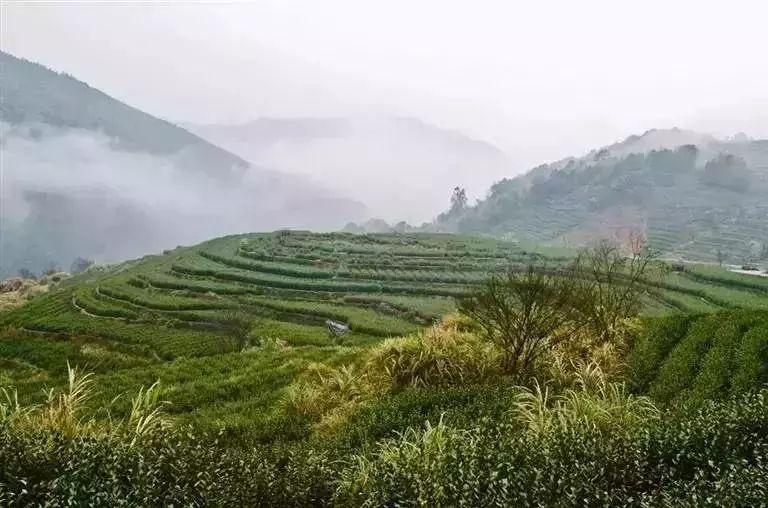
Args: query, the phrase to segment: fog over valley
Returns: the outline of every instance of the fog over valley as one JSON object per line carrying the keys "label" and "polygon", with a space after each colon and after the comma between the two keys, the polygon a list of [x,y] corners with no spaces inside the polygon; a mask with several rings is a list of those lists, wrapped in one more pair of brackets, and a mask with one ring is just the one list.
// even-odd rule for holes
{"label": "fog over valley", "polygon": [[364,205],[351,201],[334,215],[333,193],[297,178],[251,168],[231,182],[217,175],[191,171],[185,165],[183,152],[170,157],[119,150],[114,145],[114,140],[101,133],[84,130],[52,127],[44,124],[14,126],[3,124],[3,194],[2,217],[4,266],[42,270],[54,266],[67,269],[72,260],[80,256],[103,262],[120,260],[204,240],[210,237],[247,230],[274,229],[281,227],[337,228],[352,217],[364,217]]}
{"label": "fog over valley", "polygon": [[447,206],[451,190],[455,186],[465,187],[472,196],[482,196],[489,182],[510,173],[513,167],[499,148],[456,131],[442,129],[415,118],[399,117],[348,117],[344,118],[264,118],[241,125],[190,125],[188,129],[204,138],[258,165],[307,177],[365,203],[371,216],[394,222],[403,220],[416,224],[431,220]]}
{"label": "fog over valley", "polygon": [[21,269],[37,272],[66,269],[77,256],[101,262],[112,262],[207,239],[212,236],[251,230],[286,228],[338,229],[348,221],[365,219],[365,205],[302,177],[259,167],[180,128],[120,102],[78,80],[5,53],[0,53],[3,101],[0,105],[2,204],[0,251],[2,275],[9,275]]}
{"label": "fog over valley", "polygon": [[[724,227],[747,229],[738,252],[749,253],[762,246],[760,199],[764,176],[761,139],[768,137],[768,71],[755,60],[755,49],[764,45],[761,2],[738,2],[742,8],[725,9],[705,2],[652,3],[641,9],[623,10],[607,2],[548,2],[523,7],[490,1],[470,10],[460,2],[393,3],[375,6],[339,0],[326,4],[266,2],[247,4],[118,4],[96,8],[78,4],[3,2],[1,19],[0,120],[2,127],[2,275],[26,269],[66,268],[75,256],[111,262],[239,231],[299,228],[360,231],[414,230],[482,233],[565,244],[631,226],[649,232],[662,202],[677,210],[673,246],[696,233],[707,246],[706,258],[714,257]],[[740,196],[722,194],[714,204],[706,193],[734,191],[708,184],[697,172],[663,184],[644,174],[661,159],[624,157],[696,145],[695,171],[703,172],[708,161],[741,147],[723,171],[739,171],[742,159],[751,183],[741,212],[717,203],[739,203]],[[589,166],[598,153],[616,173],[601,180],[593,168],[562,188],[562,172]],[[723,23],[741,27],[725,38],[712,36]],[[541,189],[571,189],[531,202]],[[570,218],[547,223],[550,212]],[[632,192],[634,201],[626,201],[620,192]]]}

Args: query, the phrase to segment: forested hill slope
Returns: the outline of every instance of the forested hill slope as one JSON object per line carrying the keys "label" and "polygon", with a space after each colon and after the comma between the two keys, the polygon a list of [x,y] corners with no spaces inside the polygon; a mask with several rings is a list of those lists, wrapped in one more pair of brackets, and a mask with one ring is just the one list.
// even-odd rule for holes
{"label": "forested hill slope", "polygon": [[0,120],[12,125],[41,123],[57,127],[83,129],[101,132],[116,140],[122,149],[149,153],[162,156],[176,154],[183,150],[188,152],[185,163],[195,161],[194,167],[221,172],[241,170],[249,166],[246,161],[171,123],[142,112],[67,74],[55,72],[43,66],[0,51],[0,89],[2,93],[0,104]]}
{"label": "forested hill slope", "polygon": [[652,131],[594,151],[581,158],[572,158],[540,166],[519,177],[501,180],[492,186],[486,198],[469,207],[456,206],[438,218],[439,226],[464,232],[496,234],[509,239],[542,242],[559,245],[578,245],[598,238],[615,237],[621,241],[634,231],[646,234],[654,248],[666,255],[685,259],[758,264],[768,262],[768,140],[751,140],[742,135],[726,141],[688,131],[674,129]]}

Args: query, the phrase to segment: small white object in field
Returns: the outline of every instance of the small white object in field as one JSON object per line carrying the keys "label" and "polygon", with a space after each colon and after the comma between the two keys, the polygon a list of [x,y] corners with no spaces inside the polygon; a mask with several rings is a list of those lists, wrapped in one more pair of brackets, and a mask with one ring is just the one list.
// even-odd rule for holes
{"label": "small white object in field", "polygon": [[335,321],[330,320],[326,320],[325,323],[331,335],[337,336],[346,334],[350,331],[349,326],[343,323]]}

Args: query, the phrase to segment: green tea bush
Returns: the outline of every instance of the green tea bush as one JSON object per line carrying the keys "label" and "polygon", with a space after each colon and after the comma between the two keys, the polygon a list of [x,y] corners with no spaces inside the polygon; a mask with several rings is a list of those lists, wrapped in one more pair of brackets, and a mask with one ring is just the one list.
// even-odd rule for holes
{"label": "green tea bush", "polygon": [[230,295],[238,295],[247,294],[255,292],[260,295],[260,290],[231,284],[218,283],[211,281],[199,281],[195,280],[171,277],[148,277],[141,279],[130,279],[140,281],[138,287],[146,288],[151,287],[174,290],[180,290],[201,293],[205,293],[210,292],[215,294]]}
{"label": "green tea bush", "polygon": [[409,294],[442,296],[461,296],[467,293],[467,289],[456,286],[409,285],[399,284],[385,285],[375,281],[367,281],[355,282],[339,280],[319,280],[294,278],[265,273],[260,275],[256,272],[239,272],[233,269],[223,270],[207,267],[173,264],[172,270],[175,274],[212,278],[222,281],[230,281],[271,288],[291,289],[313,291],[372,293]]}
{"label": "green tea bush", "polygon": [[758,386],[766,386],[768,382],[768,318],[762,324],[752,329],[745,334],[738,349],[735,353],[731,383],[731,393],[738,394]]}
{"label": "green tea bush", "polygon": [[[549,397],[542,391],[502,398],[504,404],[495,404],[500,388],[459,388],[433,392],[407,391],[369,407],[359,418],[340,428],[341,437],[290,444],[233,446],[222,434],[201,435],[183,427],[169,428],[158,425],[138,436],[134,430],[152,413],[152,396],[137,396],[138,418],[129,417],[130,425],[117,424],[113,430],[91,423],[89,416],[78,409],[78,389],[71,390],[41,414],[47,424],[28,426],[16,424],[35,409],[4,403],[0,425],[0,502],[17,506],[424,506],[763,506],[768,496],[768,390],[744,394],[736,398],[683,407],[661,415],[645,399],[632,397],[615,384]],[[408,421],[427,414],[429,420],[439,407],[450,409],[445,417],[423,427]],[[384,439],[387,429],[404,426],[404,432]],[[396,409],[397,414],[386,420],[386,408]],[[452,407],[460,417],[449,423]]]}
{"label": "green tea bush", "polygon": [[706,354],[711,346],[720,324],[718,314],[697,320],[692,326],[690,331],[671,351],[650,387],[649,392],[653,398],[665,402],[670,401],[684,391],[689,389],[697,375]]}
{"label": "green tea bush", "polygon": [[234,271],[224,271],[180,265],[173,265],[173,271],[183,274],[210,277],[217,279],[279,288],[309,290],[334,291],[377,292],[382,291],[381,285],[377,284],[329,282],[313,281],[304,281],[299,279],[268,277],[269,273],[262,277],[255,275],[242,274]]}
{"label": "green tea bush", "polygon": [[230,308],[234,305],[230,302],[214,300],[205,300],[198,298],[190,298],[174,296],[164,293],[155,293],[141,290],[135,291],[129,291],[125,286],[118,288],[106,286],[102,286],[96,289],[99,293],[116,300],[128,302],[136,306],[159,310],[170,311],[197,310],[222,309]]}
{"label": "green tea bush", "polygon": [[[478,339],[476,323],[451,319],[423,332],[420,327],[456,308],[452,297],[465,296],[485,273],[518,272],[539,256],[491,239],[438,235],[351,235],[286,232],[227,237],[130,262],[66,282],[20,308],[0,314],[7,335],[0,334],[0,383],[17,385],[19,398],[41,406],[20,405],[10,390],[0,398],[0,505],[31,506],[590,506],[761,506],[766,498],[766,391],[760,389],[768,380],[768,312],[750,311],[646,319],[627,349],[561,348],[541,357],[530,377],[513,381],[499,372],[498,349]],[[765,306],[764,294],[755,288],[675,274],[666,285],[645,284],[643,297],[660,311],[716,310],[717,306]],[[133,429],[146,427],[146,419],[131,417],[134,401],[116,394],[150,385],[159,379],[168,427],[136,435]],[[257,318],[248,332],[251,346],[235,353],[222,329],[211,327],[235,304]],[[64,357],[94,370],[95,396],[78,406],[61,361]],[[353,331],[336,346],[322,324],[328,318],[349,322]],[[114,308],[136,314],[129,320],[107,319]],[[569,259],[547,256],[547,266],[563,266]],[[49,400],[40,388],[65,386]],[[152,406],[144,390],[138,407]],[[406,337],[382,341],[378,337],[402,334]]]}
{"label": "green tea bush", "polygon": [[664,418],[642,420],[634,427],[554,426],[545,432],[521,432],[519,426],[496,421],[473,429],[459,429],[440,423],[422,431],[411,429],[398,438],[382,442],[374,452],[358,454],[345,470],[335,500],[343,506],[701,506],[759,506],[764,504],[768,490],[768,395],[764,391],[724,403],[709,403],[695,410],[676,412]]}
{"label": "green tea bush", "polygon": [[768,490],[768,392],[764,391],[721,402],[710,402],[694,408],[683,408],[660,418],[648,419],[626,429],[619,426],[554,426],[543,432],[529,432],[525,424],[500,419],[480,420],[474,427],[458,428],[443,422],[407,430],[399,436],[373,443],[350,455],[348,447],[316,442],[274,446],[229,447],[217,436],[199,436],[182,429],[163,431],[136,442],[92,436],[69,437],[59,432],[16,433],[7,424],[0,424],[0,501],[10,505],[179,506],[708,506],[763,506]]}
{"label": "green tea bush", "polygon": [[335,273],[332,271],[308,267],[305,268],[293,267],[277,264],[255,263],[251,261],[225,257],[200,250],[199,255],[203,257],[221,264],[251,271],[269,273],[294,277],[324,279],[334,278]]}
{"label": "green tea bush", "polygon": [[61,358],[81,359],[78,345],[68,340],[58,340],[51,338],[41,338],[23,330],[13,329],[7,329],[0,332],[0,358],[9,359],[19,359],[32,366],[43,371],[61,373],[65,366]]}
{"label": "green tea bush", "polygon": [[676,283],[667,282],[652,280],[647,280],[644,282],[647,287],[664,290],[668,290],[673,292],[695,297],[701,300],[723,308],[737,308],[739,306],[727,299],[720,297],[712,291],[694,287],[689,287],[683,285],[684,279],[678,278]]}
{"label": "green tea bush", "polygon": [[36,395],[42,392],[40,384],[58,382],[63,379],[66,373],[66,361],[75,364],[87,366],[89,370],[96,372],[111,372],[149,364],[156,360],[147,357],[146,352],[97,338],[82,338],[72,339],[51,337],[15,329],[0,330],[0,386],[23,383],[25,394],[33,390]]}
{"label": "green tea bush", "polygon": [[685,272],[687,276],[701,282],[729,287],[737,289],[745,289],[762,293],[768,293],[768,281],[752,275],[747,275],[731,272],[722,268],[702,267],[695,267],[687,267]]}
{"label": "green tea bush", "polygon": [[768,325],[768,314],[763,311],[749,310],[719,312],[715,314],[686,316],[680,315],[645,320],[641,331],[633,343],[627,359],[627,379],[632,390],[639,393],[649,392],[656,400],[667,402],[675,400],[716,398],[760,388],[768,379],[768,335],[765,330]]}
{"label": "green tea bush", "polygon": [[263,251],[250,251],[240,248],[236,255],[259,261],[267,261],[292,264],[314,266],[318,260],[312,259],[307,259],[303,257],[282,255],[273,255]]}
{"label": "green tea bush", "polygon": [[[745,332],[753,326],[759,318],[750,313],[743,316],[736,314],[716,331],[712,346],[704,358],[691,390],[691,396],[698,399],[715,398],[725,396],[731,391],[731,377],[739,366],[736,355],[741,345]],[[753,387],[749,386],[745,391]]]}
{"label": "green tea bush", "polygon": [[132,446],[126,441],[85,438],[70,439],[55,433],[16,435],[0,424],[0,451],[5,459],[0,467],[0,502],[13,506],[276,506],[320,506],[330,504],[338,462],[322,449],[270,449],[258,447],[248,451],[226,447],[214,437],[192,435],[180,430],[159,435]]}
{"label": "green tea bush", "polygon": [[633,389],[638,392],[643,392],[647,390],[669,352],[686,334],[694,317],[682,315],[675,315],[667,317],[645,320],[643,330],[635,340],[628,357],[628,378]]}
{"label": "green tea bush", "polygon": [[323,439],[332,439],[335,446],[352,449],[404,432],[410,427],[419,428],[427,421],[438,421],[442,418],[447,423],[458,428],[471,428],[477,425],[479,421],[504,418],[519,396],[519,390],[512,386],[501,383],[499,385],[477,384],[416,389],[408,389],[386,396],[363,405],[355,412],[349,415],[343,425],[331,436],[323,435]]}
{"label": "green tea bush", "polygon": [[258,308],[263,308],[285,313],[320,318],[320,325],[326,319],[331,319],[348,323],[352,331],[368,335],[387,337],[412,333],[418,329],[417,325],[398,317],[380,313],[371,309],[361,308],[339,304],[304,300],[283,300],[260,298],[249,298],[242,301]]}
{"label": "green tea bush", "polygon": [[81,309],[88,313],[96,316],[117,318],[132,319],[138,318],[138,314],[132,310],[114,305],[94,297],[90,288],[86,286],[73,292],[72,297],[72,305],[79,310]]}

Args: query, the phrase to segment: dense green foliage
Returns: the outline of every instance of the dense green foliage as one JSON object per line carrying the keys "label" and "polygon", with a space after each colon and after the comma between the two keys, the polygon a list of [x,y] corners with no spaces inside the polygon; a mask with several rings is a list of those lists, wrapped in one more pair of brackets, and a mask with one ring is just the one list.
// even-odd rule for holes
{"label": "dense green foliage", "polygon": [[[228,237],[74,277],[24,306],[0,316],[0,386],[15,388],[0,395],[0,503],[65,505],[336,506],[511,506],[565,505],[642,506],[760,505],[767,492],[768,434],[768,313],[761,281],[715,268],[690,267],[662,279],[655,268],[640,285],[645,316],[621,322],[622,332],[595,340],[551,341],[524,377],[503,372],[500,347],[479,333],[478,323],[452,314],[433,327],[432,322],[456,309],[450,294],[467,294],[484,278],[507,269],[518,274],[529,261],[558,267],[568,259],[533,253],[514,244],[448,235],[354,235],[281,232]],[[63,398],[47,398],[43,390],[73,384],[65,361],[93,372],[91,391],[78,411],[61,411]],[[128,430],[146,412],[163,422],[138,435]],[[324,329],[326,318],[346,322],[352,331],[337,338]],[[143,389],[158,383],[151,391],[158,413]],[[145,402],[137,414],[135,393]]]}
{"label": "dense green foliage", "polygon": [[768,382],[768,313],[760,311],[735,311],[696,316],[673,316],[656,319],[648,323],[635,345],[628,359],[629,379],[634,389],[639,392],[649,392],[656,400],[667,402],[691,399],[699,400],[737,395],[764,385]]}
{"label": "dense green foliage", "polygon": [[[196,357],[207,357],[205,365],[224,366],[237,346],[226,330],[226,313],[236,308],[250,319],[251,330],[243,342],[258,349],[244,354],[261,368],[280,368],[283,363],[289,375],[276,377],[284,384],[268,388],[279,393],[303,364],[287,367],[296,358],[323,361],[333,355],[339,341],[352,357],[385,337],[411,334],[455,309],[453,295],[465,295],[483,278],[506,269],[523,270],[527,263],[555,266],[568,260],[559,253],[540,254],[530,248],[494,240],[447,235],[364,235],[282,232],[270,234],[231,236],[118,265],[105,270],[89,270],[25,306],[0,317],[1,325],[17,329],[0,340],[4,382],[15,384],[22,394],[37,396],[43,386],[63,383],[62,363],[66,359],[93,370],[106,390],[104,399],[114,396],[121,385],[138,388],[132,377],[146,384],[161,378],[163,395],[172,403],[173,411],[205,426],[231,425],[236,433],[247,432],[249,418],[261,406],[263,415],[250,427],[261,436],[260,421],[272,418],[278,397],[259,402],[238,386],[238,379],[254,371],[235,366],[225,371],[213,370],[204,384],[221,386],[220,396],[227,401],[227,408],[208,408],[214,399],[187,400],[184,395],[191,378],[179,378],[173,373],[195,363]],[[648,314],[659,314],[711,310],[726,306],[759,307],[767,305],[757,278],[712,268],[689,267],[688,271],[649,281],[643,297]],[[331,337],[324,326],[327,319],[348,323],[352,332],[340,338]],[[62,362],[40,362],[29,348],[6,347],[22,341],[36,344],[35,355],[49,351]],[[262,364],[255,360],[263,347],[276,348],[281,364]]]}
{"label": "dense green foliage", "polygon": [[[586,242],[608,237],[624,240],[628,231],[643,232],[653,247],[667,257],[715,262],[719,260],[734,263],[768,263],[768,217],[765,204],[768,200],[768,181],[765,176],[768,165],[768,153],[765,140],[747,142],[700,140],[692,133],[673,129],[669,131],[652,131],[591,153],[583,158],[570,158],[537,167],[524,175],[499,181],[490,188],[486,198],[469,207],[455,207],[440,216],[438,223],[444,228],[465,233],[490,233],[518,240],[557,245],[580,245]],[[675,148],[648,151],[650,146],[661,144]]]}
{"label": "dense green foliage", "polygon": [[[474,423],[468,428],[439,422],[420,430],[419,425],[399,436],[386,439],[368,448],[349,448],[348,440],[332,440],[288,446],[229,447],[216,435],[204,439],[181,432],[156,432],[131,444],[124,440],[83,436],[72,439],[57,433],[11,432],[7,423],[0,424],[0,452],[5,459],[0,467],[0,500],[21,505],[37,504],[115,506],[203,505],[208,506],[419,506],[540,506],[544,505],[657,506],[759,506],[768,494],[766,462],[768,455],[768,393],[764,392],[678,410],[662,417],[648,416],[628,426],[620,420],[600,420],[587,416],[564,426],[540,427],[525,419],[526,404],[510,405],[519,412],[488,420],[467,418]],[[395,399],[378,407],[375,414],[385,417],[401,403]],[[435,398],[425,391],[419,399],[429,405]],[[478,410],[477,405],[468,404],[463,411]],[[544,416],[557,422],[557,414]]]}

